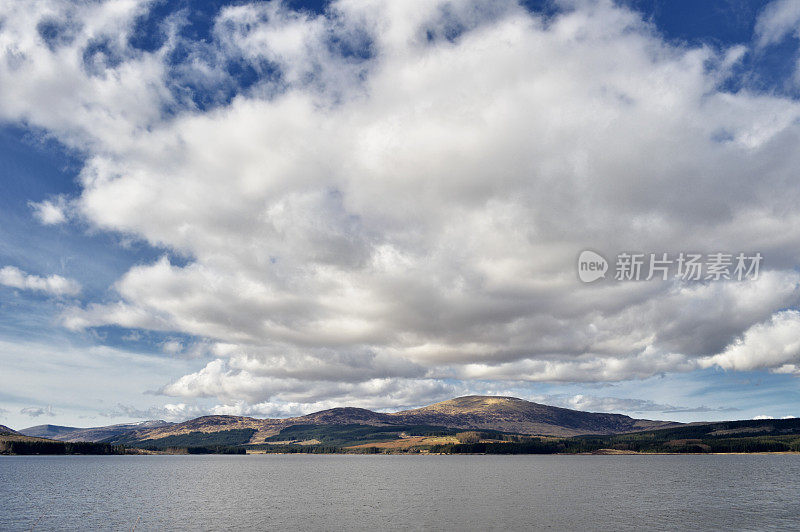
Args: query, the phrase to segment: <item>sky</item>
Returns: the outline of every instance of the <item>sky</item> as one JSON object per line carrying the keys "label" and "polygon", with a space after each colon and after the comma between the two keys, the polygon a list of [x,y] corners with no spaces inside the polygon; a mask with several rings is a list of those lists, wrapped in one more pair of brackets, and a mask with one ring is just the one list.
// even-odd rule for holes
{"label": "sky", "polygon": [[[179,421],[209,413],[282,418],[342,405],[393,411],[469,394],[510,395],[557,406],[681,421],[797,416],[800,407],[800,3],[790,0],[647,1],[377,0],[300,1],[6,0],[0,8],[0,423],[16,428],[42,424],[92,426],[151,419]],[[584,282],[579,259],[587,249],[606,263],[601,277]],[[699,256],[702,275],[681,276],[681,257]],[[632,256],[645,257],[641,278],[623,265]],[[751,267],[736,275],[739,256]],[[667,270],[650,272],[659,258]]]}

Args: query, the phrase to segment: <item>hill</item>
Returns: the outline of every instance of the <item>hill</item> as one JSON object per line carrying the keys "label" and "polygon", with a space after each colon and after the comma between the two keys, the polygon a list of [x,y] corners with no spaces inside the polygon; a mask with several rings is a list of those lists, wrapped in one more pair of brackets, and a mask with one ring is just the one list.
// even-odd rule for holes
{"label": "hill", "polygon": [[2,425],[0,425],[0,435],[4,435],[19,434],[18,432],[13,430],[6,426]]}
{"label": "hill", "polygon": [[[63,442],[16,443],[11,452],[39,454],[62,452],[120,452],[120,445],[149,452],[226,453],[262,452],[359,453],[387,452],[394,453],[495,453],[504,454],[599,453],[603,454],[641,452],[678,453],[800,451],[800,420],[752,420],[683,424],[673,422],[637,419],[618,414],[584,412],[535,403],[512,397],[465,396],[419,408],[387,413],[349,407],[335,408],[286,419],[268,419],[223,415],[204,416],[180,423],[148,422],[85,429],[48,425],[24,429],[25,434],[56,435]],[[102,438],[100,443],[68,443]],[[105,448],[89,449],[81,445],[109,445]],[[10,435],[1,437],[9,441],[26,437]],[[69,447],[57,447],[53,443],[60,443]]]}
{"label": "hill", "polygon": [[598,447],[637,452],[695,452],[699,453],[714,452],[720,453],[735,452],[800,452],[800,417],[775,420],[747,420],[706,423],[696,423],[656,430],[600,437],[588,436],[574,438],[569,447],[569,451],[593,450]]}
{"label": "hill", "polygon": [[482,396],[466,396],[420,408],[391,413],[382,413],[360,408],[335,408],[297,417],[281,419],[262,419],[234,416],[205,416],[180,423],[136,430],[104,440],[109,442],[130,444],[158,440],[166,442],[166,438],[196,433],[201,435],[225,431],[235,431],[241,438],[249,430],[252,434],[248,442],[253,444],[261,443],[291,426],[319,426],[352,425],[382,427],[417,427],[421,426],[469,430],[485,430],[519,434],[549,436],[606,435],[678,426],[675,422],[641,420],[622,415],[584,412],[544,405],[510,397]]}
{"label": "hill", "polygon": [[678,423],[671,422],[636,419],[621,414],[592,413],[545,405],[511,397],[479,396],[465,396],[417,409],[399,412],[389,415],[403,420],[403,423],[420,425],[424,424],[467,429],[486,429],[525,434],[555,436],[570,436],[588,434],[614,434],[674,426]]}
{"label": "hill", "polygon": [[707,423],[696,423],[656,430],[603,436],[585,436],[545,439],[536,438],[518,439],[509,443],[499,443],[483,438],[470,442],[461,441],[428,446],[427,452],[450,454],[475,453],[498,454],[572,454],[589,453],[593,454],[678,453],[702,454],[709,453],[763,453],[767,452],[790,453],[800,453],[800,418],[775,420],[748,420]]}
{"label": "hill", "polygon": [[121,424],[89,428],[83,428],[53,425],[40,425],[20,430],[19,433],[28,436],[68,442],[96,442],[119,437],[129,432],[140,430],[144,430],[171,425],[172,424],[165,421],[159,420],[155,421],[145,421],[137,423]]}
{"label": "hill", "polygon": [[66,442],[43,438],[27,436],[17,433],[0,434],[0,455],[54,455],[77,454],[91,454],[95,455],[120,454],[125,453],[125,448],[105,443],[81,442]]}

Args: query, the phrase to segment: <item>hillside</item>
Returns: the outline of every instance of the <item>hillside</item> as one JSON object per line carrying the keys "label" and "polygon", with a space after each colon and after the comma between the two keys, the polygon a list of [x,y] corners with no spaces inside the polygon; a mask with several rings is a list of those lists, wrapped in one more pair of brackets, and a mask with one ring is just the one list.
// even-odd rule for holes
{"label": "hillside", "polygon": [[555,436],[570,436],[588,434],[614,434],[674,426],[674,422],[655,421],[636,419],[621,414],[592,413],[556,407],[535,403],[512,397],[478,396],[465,396],[417,409],[399,412],[389,415],[403,420],[405,424],[422,424],[471,429],[489,429],[516,433]]}
{"label": "hillside", "polygon": [[763,453],[767,452],[790,453],[800,453],[800,418],[776,420],[748,420],[707,423],[696,423],[649,431],[601,436],[594,435],[538,441],[534,438],[506,444],[483,441],[471,443],[447,443],[430,447],[428,451],[448,454],[473,453],[502,454],[550,454],[554,453],[575,454],[582,453],[603,454],[658,453],[690,453],[694,454],[715,453]]}
{"label": "hillside", "polygon": [[[390,413],[381,413],[359,408],[335,408],[292,418],[270,419],[217,415],[200,417],[181,423],[152,422],[85,428],[44,425],[23,430],[30,435],[54,435],[63,441],[11,434],[0,436],[0,452],[7,454],[115,454],[133,448],[130,452],[209,453],[279,452],[286,453],[467,453],[508,454],[597,453],[604,454],[639,453],[800,452],[800,419],[768,420],[749,420],[685,424],[637,419],[617,414],[583,412],[539,404],[512,397],[466,396],[419,408]],[[95,437],[95,443],[77,441]]]}
{"label": "hillside", "polygon": [[164,421],[144,421],[144,422],[87,428],[83,428],[53,425],[39,425],[20,430],[19,433],[27,436],[43,438],[67,442],[97,442],[121,436],[129,432],[140,430],[145,430],[172,425]]}
{"label": "hillside", "polygon": [[0,434],[0,455],[50,455],[83,454],[103,455],[112,454],[123,454],[126,450],[121,447],[104,443],[80,442],[66,442],[43,438],[27,436],[17,433]]}
{"label": "hillside", "polygon": [[20,434],[16,431],[15,431],[4,425],[0,425],[0,435]]}
{"label": "hillside", "polygon": [[122,442],[135,447],[142,447],[151,451],[199,453],[215,452],[280,453],[352,453],[362,454],[387,453],[415,454],[420,453],[457,454],[625,454],[648,453],[758,453],[769,452],[800,453],[800,419],[784,419],[775,421],[749,420],[679,425],[661,429],[619,434],[560,437],[535,436],[487,430],[467,430],[437,426],[340,424],[292,425],[258,443],[250,443],[254,429],[236,429],[207,433],[196,432],[137,442]]}
{"label": "hillside", "polygon": [[206,416],[175,424],[137,430],[106,439],[108,442],[129,444],[137,441],[156,440],[196,433],[206,434],[215,432],[253,430],[249,443],[261,443],[291,426],[338,425],[383,426],[415,426],[491,430],[509,433],[546,436],[605,435],[677,426],[674,422],[640,420],[617,414],[589,413],[544,405],[510,397],[480,396],[467,396],[446,401],[421,408],[391,413],[381,413],[359,408],[335,408],[297,417],[281,419],[262,419],[234,416]]}

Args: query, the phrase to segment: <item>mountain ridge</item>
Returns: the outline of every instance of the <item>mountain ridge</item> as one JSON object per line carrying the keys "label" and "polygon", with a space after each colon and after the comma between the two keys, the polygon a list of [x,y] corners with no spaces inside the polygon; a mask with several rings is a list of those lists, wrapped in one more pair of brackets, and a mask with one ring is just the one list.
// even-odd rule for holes
{"label": "mountain ridge", "polygon": [[[419,408],[387,413],[352,407],[338,407],[291,418],[265,419],[241,416],[219,415],[204,416],[166,426],[126,432],[126,440],[148,440],[187,434],[194,432],[208,433],[233,430],[255,429],[250,443],[259,443],[288,427],[296,425],[366,425],[381,426],[404,425],[428,425],[469,430],[484,429],[545,436],[607,435],[678,426],[677,422],[635,419],[625,415],[586,412],[545,405],[511,397],[487,396],[464,396]],[[112,438],[105,441],[119,441]]]}
{"label": "mountain ridge", "polygon": [[20,430],[19,434],[68,442],[86,441],[95,442],[142,441],[187,434],[195,432],[206,433],[247,429],[253,429],[252,443],[259,443],[288,427],[299,425],[363,425],[382,426],[405,425],[426,425],[469,430],[493,430],[522,434],[564,437],[582,435],[608,435],[679,426],[677,422],[639,419],[620,414],[587,412],[541,404],[514,397],[469,395],[446,400],[422,407],[394,412],[378,412],[358,407],[338,407],[287,418],[261,418],[227,415],[207,415],[176,423],[159,420],[84,428],[49,425],[40,425]]}

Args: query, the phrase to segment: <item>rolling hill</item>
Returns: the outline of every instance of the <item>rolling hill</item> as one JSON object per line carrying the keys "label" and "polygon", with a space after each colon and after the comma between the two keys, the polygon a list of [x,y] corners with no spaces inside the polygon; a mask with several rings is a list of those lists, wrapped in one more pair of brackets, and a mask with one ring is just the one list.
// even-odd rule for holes
{"label": "rolling hill", "polygon": [[7,435],[20,434],[16,431],[15,431],[4,425],[0,425],[0,435]]}
{"label": "rolling hill", "polygon": [[68,442],[97,442],[118,437],[129,432],[149,429],[171,425],[172,424],[165,421],[159,420],[155,421],[145,421],[137,423],[121,424],[89,428],[82,428],[53,425],[39,425],[20,430],[19,433],[28,436]]}
{"label": "rolling hill", "polygon": [[[3,454],[104,454],[126,452],[125,447],[144,452],[190,453],[301,452],[323,453],[338,452],[372,453],[377,452],[468,454],[637,453],[800,452],[800,419],[768,420],[749,420],[687,424],[637,419],[617,414],[583,412],[535,403],[512,397],[465,396],[419,408],[387,413],[349,407],[336,408],[285,419],[267,419],[222,415],[203,416],[180,423],[157,421],[89,428],[44,425],[1,436]],[[41,436],[62,441],[42,440]]]}
{"label": "rolling hill", "polygon": [[678,425],[673,422],[642,420],[619,414],[592,413],[550,406],[511,397],[477,396],[466,396],[438,403],[422,408],[404,411],[389,415],[403,420],[403,424],[432,425],[469,429],[487,429],[524,434],[555,436],[569,436],[591,434],[606,435],[668,427]]}
{"label": "rolling hill", "polygon": [[281,419],[262,419],[234,416],[206,416],[179,423],[133,430],[103,440],[114,443],[132,443],[158,440],[163,441],[175,441],[174,437],[192,434],[207,434],[234,430],[238,435],[251,434],[248,440],[240,443],[261,443],[291,426],[351,425],[385,427],[422,426],[472,430],[490,430],[520,434],[565,437],[579,435],[608,435],[678,426],[676,422],[641,420],[618,414],[592,413],[561,408],[535,403],[512,397],[480,396],[466,396],[434,404],[426,407],[391,413],[382,413],[360,408],[335,408],[297,417]]}

